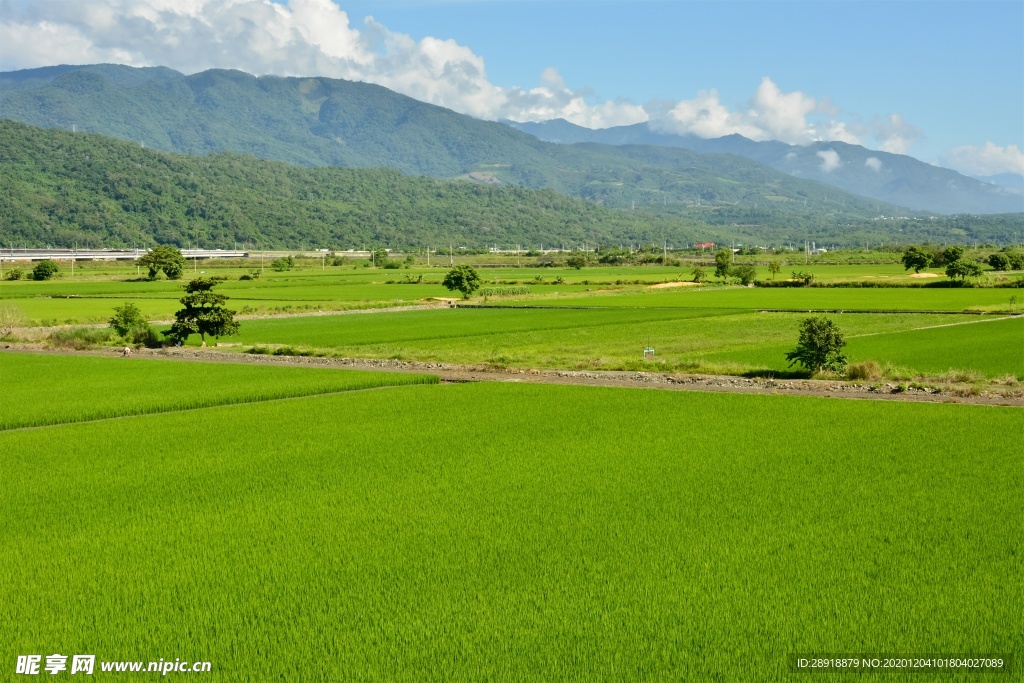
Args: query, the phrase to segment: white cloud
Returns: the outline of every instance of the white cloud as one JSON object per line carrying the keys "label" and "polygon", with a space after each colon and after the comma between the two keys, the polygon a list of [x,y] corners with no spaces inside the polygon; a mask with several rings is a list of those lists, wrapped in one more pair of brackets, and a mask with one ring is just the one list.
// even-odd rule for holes
{"label": "white cloud", "polygon": [[660,101],[656,107],[647,106],[647,110],[651,117],[651,125],[655,130],[679,134],[692,134],[706,138],[738,134],[757,141],[778,140],[792,144],[805,144],[822,140],[839,141],[860,145],[860,139],[846,123],[833,118],[838,112],[828,99],[818,100],[800,91],[784,92],[770,77],[764,77],[745,108],[731,109],[722,103],[716,90],[701,90],[694,99],[681,101],[668,108]]}
{"label": "white cloud", "polygon": [[714,138],[736,133],[758,141],[775,139],[798,145],[823,140],[856,143],[870,134],[888,151],[904,153],[921,132],[896,114],[867,126],[840,120],[841,111],[826,97],[815,97],[798,90],[785,91],[766,75],[747,103],[732,105],[722,101],[716,89],[700,90],[694,98],[680,101],[654,101],[641,105],[622,99],[594,102],[589,91],[570,87],[554,67],[541,73],[537,87],[499,86],[489,80],[484,59],[457,41],[429,36],[416,40],[367,17],[360,30],[352,26],[349,15],[331,0],[34,0],[0,0],[0,69],[20,69],[64,63],[73,64],[109,62],[140,66],[164,65],[190,74],[210,68],[237,69],[258,75],[323,76],[376,83],[418,99],[480,118],[532,121],[562,118],[586,127],[598,128],[649,121],[656,130]]}
{"label": "white cloud", "polygon": [[883,165],[881,160],[876,157],[870,157],[865,160],[865,166],[869,168],[877,173],[881,171]]}
{"label": "white cloud", "polygon": [[840,155],[834,150],[833,149],[818,151],[816,154],[822,161],[820,168],[823,172],[828,173],[840,167],[841,163]]}
{"label": "white cloud", "polygon": [[4,5],[4,16],[0,21],[0,42],[4,47],[0,69],[20,69],[64,63],[75,64],[111,62],[137,66],[165,65],[189,74],[211,68],[237,69],[258,75],[324,76],[376,83],[418,99],[486,119],[538,120],[561,117],[587,127],[633,124],[648,119],[643,107],[621,99],[589,105],[586,92],[570,89],[553,68],[543,74],[540,88],[498,87],[488,80],[483,58],[458,42],[429,36],[419,40],[390,30],[369,16],[362,31],[352,27],[348,14],[330,0],[289,0],[285,5],[263,0],[79,0],[72,2],[48,1]]}
{"label": "white cloud", "polygon": [[901,115],[893,113],[886,119],[880,119],[875,121],[872,126],[876,140],[880,142],[879,150],[896,154],[906,154],[911,144],[922,136],[922,132],[920,128],[905,121]]}
{"label": "white cloud", "polygon": [[956,147],[943,156],[942,160],[945,165],[968,175],[981,176],[987,176],[1010,172],[1024,174],[1024,153],[1015,145],[1009,145],[1001,147],[988,140],[983,147],[969,146]]}

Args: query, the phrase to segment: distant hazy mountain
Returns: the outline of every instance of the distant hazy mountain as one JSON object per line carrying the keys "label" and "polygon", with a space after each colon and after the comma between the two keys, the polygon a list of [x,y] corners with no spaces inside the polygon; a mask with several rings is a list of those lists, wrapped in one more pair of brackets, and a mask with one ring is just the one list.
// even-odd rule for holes
{"label": "distant hazy mountain", "polygon": [[979,181],[951,170],[930,165],[908,156],[869,150],[861,146],[838,142],[820,142],[802,146],[789,145],[778,141],[756,142],[739,135],[708,139],[695,136],[660,133],[645,123],[598,130],[587,129],[560,119],[539,123],[507,123],[518,129],[550,142],[567,143],[594,142],[615,145],[653,145],[689,149],[700,152],[736,154],[762,163],[793,176],[820,181],[850,192],[918,210],[942,213],[1004,213],[1024,211],[1024,195],[1012,189],[1024,189],[1024,177],[1013,174],[1004,174]]}
{"label": "distant hazy mountain", "polygon": [[727,154],[700,154],[688,149],[659,146],[561,145],[548,143],[500,123],[482,121],[403,96],[379,86],[326,78],[255,77],[238,71],[212,70],[188,76],[166,68],[135,68],[113,65],[51,67],[0,74],[0,116],[42,127],[105,134],[161,150],[193,154],[229,151],[306,166],[391,167],[409,174],[449,179],[465,177],[484,184],[547,188],[614,207],[644,209],[728,225],[831,226],[906,210],[778,171],[753,160]]}
{"label": "distant hazy mountain", "polygon": [[1014,189],[1024,193],[1024,174],[1012,173],[1011,172],[987,176],[973,176],[978,180],[988,183]]}

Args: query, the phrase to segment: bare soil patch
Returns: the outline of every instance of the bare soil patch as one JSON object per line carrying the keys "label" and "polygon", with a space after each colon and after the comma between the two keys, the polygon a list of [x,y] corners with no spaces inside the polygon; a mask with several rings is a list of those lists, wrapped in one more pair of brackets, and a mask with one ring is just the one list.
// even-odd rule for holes
{"label": "bare soil patch", "polygon": [[923,273],[914,273],[909,275],[908,277],[913,278],[923,279],[928,278],[937,278],[941,276],[935,273],[921,272]]}

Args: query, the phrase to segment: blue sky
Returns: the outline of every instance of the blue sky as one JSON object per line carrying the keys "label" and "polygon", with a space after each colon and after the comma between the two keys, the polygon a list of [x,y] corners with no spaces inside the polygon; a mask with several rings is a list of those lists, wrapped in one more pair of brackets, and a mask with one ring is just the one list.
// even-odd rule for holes
{"label": "blue sky", "polygon": [[665,131],[712,136],[736,131],[756,139],[780,139],[797,144],[817,139],[839,139],[913,156],[981,175],[1024,168],[1024,2],[991,0],[885,2],[874,0],[759,1],[613,0],[276,0],[171,0],[0,0],[0,68],[7,70],[50,64],[110,61],[140,65],[162,64],[189,73],[217,66],[284,75],[320,75],[370,81],[480,118],[530,120],[563,117],[590,128],[647,121]]}

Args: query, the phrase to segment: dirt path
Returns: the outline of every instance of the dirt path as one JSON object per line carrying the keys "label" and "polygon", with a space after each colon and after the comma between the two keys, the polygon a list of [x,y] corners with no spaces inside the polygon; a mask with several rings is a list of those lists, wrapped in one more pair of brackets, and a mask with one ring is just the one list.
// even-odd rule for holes
{"label": "dirt path", "polygon": [[[894,382],[856,382],[832,380],[776,379],[729,376],[621,371],[492,368],[487,366],[375,359],[299,357],[258,355],[188,348],[157,350],[139,349],[133,356],[182,362],[218,362],[301,367],[340,368],[435,374],[447,383],[492,381],[638,388],[683,391],[702,391],[778,395],[795,395],[853,399],[1011,406],[1024,407],[1024,387],[993,387],[978,391],[968,386],[948,386],[941,388],[905,388]],[[46,348],[43,344],[13,342],[0,345],[0,352],[118,357],[122,354],[115,348],[81,351]]]}

